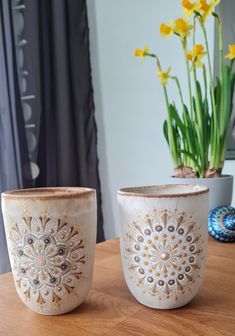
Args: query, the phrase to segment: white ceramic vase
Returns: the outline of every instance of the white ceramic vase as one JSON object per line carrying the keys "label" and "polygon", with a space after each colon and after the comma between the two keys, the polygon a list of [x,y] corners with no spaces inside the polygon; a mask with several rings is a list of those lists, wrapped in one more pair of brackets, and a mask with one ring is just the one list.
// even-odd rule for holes
{"label": "white ceramic vase", "polygon": [[22,301],[33,311],[45,315],[56,315],[68,312],[79,306],[85,299],[91,286],[92,278],[94,253],[96,238],[96,193],[94,189],[80,188],[41,188],[37,189],[29,189],[6,192],[2,194],[2,208],[9,253],[13,276],[17,292]]}
{"label": "white ceramic vase", "polygon": [[208,187],[209,189],[209,210],[211,210],[219,206],[221,206],[225,205],[230,206],[231,204],[233,192],[233,176],[231,175],[222,175],[221,177],[217,178],[179,178],[171,177],[168,182],[170,183],[181,184],[189,184],[204,185]]}
{"label": "white ceramic vase", "polygon": [[169,309],[180,307],[188,303],[197,293],[202,283],[205,263],[208,232],[208,226],[207,222],[208,214],[208,187],[185,185],[165,185],[163,186],[124,188],[119,190],[117,196],[119,205],[122,234],[120,239],[123,271],[128,288],[137,300],[141,303],[152,308]]}

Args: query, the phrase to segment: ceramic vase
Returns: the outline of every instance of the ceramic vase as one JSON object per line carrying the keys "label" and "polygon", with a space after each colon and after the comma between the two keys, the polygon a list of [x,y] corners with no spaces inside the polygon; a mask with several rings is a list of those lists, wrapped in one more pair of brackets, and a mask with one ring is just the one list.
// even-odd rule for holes
{"label": "ceramic vase", "polygon": [[96,235],[96,193],[94,189],[80,188],[40,188],[38,189],[28,189],[6,192],[2,194],[2,206],[6,235],[11,266],[16,289],[21,300],[32,310],[37,313],[47,315],[56,315],[66,313],[78,307],[85,299],[91,286]]}
{"label": "ceramic vase", "polygon": [[208,187],[189,185],[163,185],[163,186],[124,188],[118,191],[117,197],[119,206],[122,234],[120,239],[123,271],[128,288],[137,300],[141,303],[152,308],[169,309],[180,307],[188,303],[197,293],[202,283],[205,263],[208,234]]}

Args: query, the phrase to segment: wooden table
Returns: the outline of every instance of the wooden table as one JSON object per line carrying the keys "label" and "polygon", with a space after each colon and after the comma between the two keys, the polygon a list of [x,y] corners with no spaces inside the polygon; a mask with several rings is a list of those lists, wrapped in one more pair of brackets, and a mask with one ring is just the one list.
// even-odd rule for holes
{"label": "wooden table", "polygon": [[220,335],[235,335],[235,244],[224,244],[209,240],[207,266],[204,284],[199,293],[187,306],[179,309],[166,311],[150,309],[138,303],[130,293],[125,284],[121,268],[119,249],[119,241],[115,239],[97,245],[93,287],[88,299],[77,309],[69,314],[58,316],[41,316],[34,313],[21,303],[15,291],[11,273],[0,276],[0,336],[40,336],[62,336],[69,335],[73,336],[106,335],[116,336],[133,335],[163,336],[170,335],[197,335],[204,336],[211,335],[215,336]]}

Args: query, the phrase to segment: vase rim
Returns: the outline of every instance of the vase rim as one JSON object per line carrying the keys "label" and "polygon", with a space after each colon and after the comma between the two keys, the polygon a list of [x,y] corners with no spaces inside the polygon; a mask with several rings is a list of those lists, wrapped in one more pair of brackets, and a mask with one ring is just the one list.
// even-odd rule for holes
{"label": "vase rim", "polygon": [[66,199],[71,198],[75,199],[77,198],[89,196],[91,194],[96,192],[95,189],[88,188],[82,187],[44,187],[42,188],[37,188],[21,189],[6,191],[1,194],[3,198],[19,200],[21,199],[25,199],[29,200],[30,199],[35,200],[62,199]]}
{"label": "vase rim", "polygon": [[204,194],[209,192],[209,187],[205,186],[193,184],[164,184],[160,185],[145,186],[135,187],[125,187],[118,190],[117,194],[121,196],[130,196],[150,198],[173,198],[193,196]]}
{"label": "vase rim", "polygon": [[224,174],[218,177],[212,177],[208,178],[204,177],[180,177],[172,176],[170,177],[174,179],[187,180],[214,180],[229,179],[233,179],[233,175],[229,174]]}

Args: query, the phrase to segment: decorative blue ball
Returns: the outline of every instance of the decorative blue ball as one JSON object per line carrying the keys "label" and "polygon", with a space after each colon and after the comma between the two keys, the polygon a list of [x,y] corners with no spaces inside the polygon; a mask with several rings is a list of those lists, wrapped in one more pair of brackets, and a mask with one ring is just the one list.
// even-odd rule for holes
{"label": "decorative blue ball", "polygon": [[219,207],[212,209],[209,213],[209,229],[208,231],[211,237],[221,242],[235,242],[235,208],[234,208],[230,206],[219,206]]}

